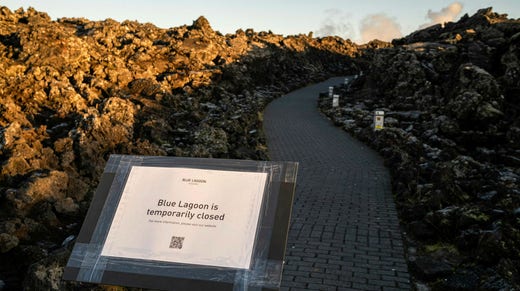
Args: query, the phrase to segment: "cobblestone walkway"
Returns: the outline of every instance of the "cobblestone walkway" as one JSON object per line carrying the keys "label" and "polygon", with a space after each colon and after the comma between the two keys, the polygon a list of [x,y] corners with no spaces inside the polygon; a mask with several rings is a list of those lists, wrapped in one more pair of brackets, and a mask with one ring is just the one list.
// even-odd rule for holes
{"label": "cobblestone walkway", "polygon": [[317,110],[318,93],[328,91],[328,87],[343,82],[345,78],[335,78],[295,91],[272,102],[264,113],[264,123],[271,160],[296,161],[300,163],[288,242],[281,290],[411,290],[395,205],[392,197],[389,172],[383,165],[383,161],[375,152],[337,128]]}

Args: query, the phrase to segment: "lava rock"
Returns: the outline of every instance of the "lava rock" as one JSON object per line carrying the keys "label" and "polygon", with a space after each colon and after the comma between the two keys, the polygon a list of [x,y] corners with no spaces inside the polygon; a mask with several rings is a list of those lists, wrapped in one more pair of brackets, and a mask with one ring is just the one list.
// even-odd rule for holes
{"label": "lava rock", "polygon": [[0,236],[0,251],[1,253],[5,253],[16,247],[19,243],[19,239],[16,236],[5,233],[1,233]]}
{"label": "lava rock", "polygon": [[453,274],[449,275],[446,279],[438,281],[434,286],[432,290],[448,290],[467,291],[476,290],[479,286],[479,276],[471,271],[463,270],[459,270]]}
{"label": "lava rock", "polygon": [[417,257],[410,260],[409,268],[411,272],[419,278],[425,280],[431,281],[441,277],[443,277],[449,274],[452,274],[453,270],[452,266],[446,263],[441,261],[435,260],[429,257]]}
{"label": "lava rock", "polygon": [[[516,289],[520,288],[520,272],[514,267],[509,272],[499,266],[503,259],[520,260],[518,242],[520,238],[517,210],[520,205],[518,160],[520,133],[517,127],[520,123],[519,96],[519,58],[520,21],[485,8],[471,16],[465,15],[457,22],[432,26],[393,41],[391,45],[379,50],[366,47],[363,56],[356,60],[363,73],[350,84],[337,86],[334,90],[342,99],[348,96],[348,103],[332,109],[327,93],[320,95],[318,106],[326,115],[350,133],[380,152],[392,175],[392,188],[402,221],[415,244],[421,245],[444,244],[455,245],[459,251],[440,256],[439,260],[453,262],[454,269],[467,271],[471,274],[479,274],[479,268],[489,268]],[[435,277],[441,282],[451,282],[447,289],[460,287],[457,282],[467,281],[469,285],[475,287],[473,275],[453,275],[442,273]],[[383,110],[390,121],[383,130],[374,131],[372,117],[375,110]]]}
{"label": "lava rock", "polygon": [[[25,280],[27,289],[53,290],[61,288],[59,279],[64,263],[62,259],[36,263],[42,256],[34,256],[33,245],[45,253],[51,253],[63,242],[63,238],[77,235],[78,227],[70,228],[66,226],[81,224],[110,154],[233,158],[238,159],[268,159],[262,129],[262,111],[270,101],[288,91],[333,76],[356,72],[351,58],[360,53],[358,45],[338,37],[313,38],[306,35],[284,36],[268,32],[256,32],[251,29],[226,35],[214,30],[206,18],[200,17],[190,25],[163,29],[149,23],[143,24],[133,21],[118,22],[114,20],[92,21],[82,18],[61,18],[53,21],[46,13],[31,8],[12,11],[5,7],[0,7],[0,118],[0,198],[2,205],[2,220],[0,224],[0,247],[5,259],[0,260],[0,269],[9,268],[19,273],[12,288],[22,289],[21,282]],[[23,260],[13,259],[14,254]]]}

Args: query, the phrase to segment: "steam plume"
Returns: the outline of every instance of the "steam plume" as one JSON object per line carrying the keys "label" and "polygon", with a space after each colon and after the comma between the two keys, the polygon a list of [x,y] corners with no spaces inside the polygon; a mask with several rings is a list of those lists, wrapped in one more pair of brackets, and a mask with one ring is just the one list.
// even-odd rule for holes
{"label": "steam plume", "polygon": [[344,13],[338,9],[329,9],[325,11],[326,17],[324,21],[322,21],[321,27],[315,31],[316,36],[321,37],[328,36],[332,36],[336,35],[344,38],[348,38],[353,34],[353,30],[351,24],[345,19],[348,19],[348,14]]}
{"label": "steam plume", "polygon": [[365,17],[361,22],[360,30],[363,43],[365,43],[375,39],[378,39],[384,41],[389,41],[395,38],[402,37],[401,28],[399,24],[392,18],[384,14],[373,14]]}
{"label": "steam plume", "polygon": [[460,2],[453,2],[453,3],[437,12],[428,9],[427,16],[426,16],[430,21],[424,24],[419,27],[421,29],[437,24],[444,26],[444,23],[452,21],[459,15],[462,10],[463,6]]}

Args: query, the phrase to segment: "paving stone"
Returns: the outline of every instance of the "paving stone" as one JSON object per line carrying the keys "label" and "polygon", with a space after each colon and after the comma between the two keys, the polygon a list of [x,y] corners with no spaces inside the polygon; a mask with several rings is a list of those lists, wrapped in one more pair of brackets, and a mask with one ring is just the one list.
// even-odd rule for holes
{"label": "paving stone", "polygon": [[300,277],[296,277],[295,280],[295,282],[312,283],[316,284],[320,284],[323,283],[323,279],[321,278],[316,278]]}
{"label": "paving stone", "polygon": [[354,281],[353,285],[353,289],[357,290],[372,291],[377,291],[381,290],[381,287],[379,286],[366,284],[356,283]]}
{"label": "paving stone", "polygon": [[307,288],[307,289],[312,290],[327,290],[336,291],[337,287],[335,286],[320,284],[309,284]]}
{"label": "paving stone", "polygon": [[389,171],[384,166],[382,158],[369,148],[332,124],[317,110],[317,100],[319,93],[328,91],[328,87],[342,83],[345,77],[340,77],[294,91],[272,102],[264,111],[264,125],[270,157],[274,160],[299,162],[299,169],[285,261],[284,276],[289,276],[287,280],[282,280],[282,289],[291,291],[307,289],[318,290],[383,290],[396,287],[402,290],[410,289],[409,276],[404,255],[403,244],[394,201],[392,196]]}
{"label": "paving stone", "polygon": [[289,288],[289,290],[295,290],[295,288],[305,288],[307,285],[307,283],[303,282],[285,282],[284,280],[283,285],[285,285],[280,288]]}

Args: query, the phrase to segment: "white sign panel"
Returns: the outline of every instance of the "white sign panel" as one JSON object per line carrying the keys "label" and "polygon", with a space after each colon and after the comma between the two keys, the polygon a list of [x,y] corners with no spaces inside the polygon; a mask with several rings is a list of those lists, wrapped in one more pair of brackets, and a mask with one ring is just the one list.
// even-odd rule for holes
{"label": "white sign panel", "polygon": [[374,129],[377,130],[382,130],[384,127],[384,111],[375,111],[374,116]]}
{"label": "white sign panel", "polygon": [[258,221],[267,175],[266,173],[210,170],[183,168],[151,167],[133,166],[130,172],[105,243],[101,255],[108,256],[191,264],[246,269],[250,267]]}
{"label": "white sign panel", "polygon": [[334,96],[333,94],[332,107],[338,107],[339,105],[339,95],[335,94]]}

